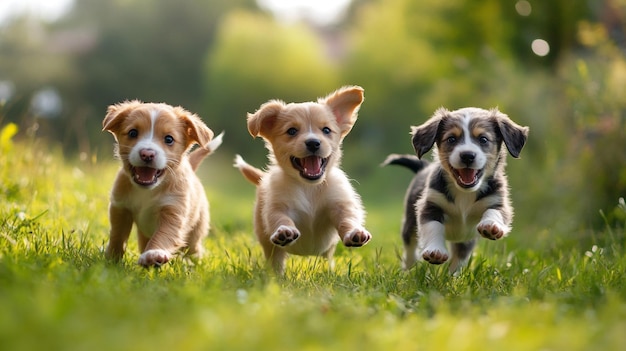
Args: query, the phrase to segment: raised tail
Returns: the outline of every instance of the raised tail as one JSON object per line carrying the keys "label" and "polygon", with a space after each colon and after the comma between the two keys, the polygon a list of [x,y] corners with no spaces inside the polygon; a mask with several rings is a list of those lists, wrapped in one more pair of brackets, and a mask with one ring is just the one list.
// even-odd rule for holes
{"label": "raised tail", "polygon": [[221,132],[218,136],[214,137],[207,145],[198,147],[189,154],[189,160],[193,170],[195,171],[199,166],[202,162],[204,158],[212,153],[222,144],[224,132]]}
{"label": "raised tail", "polygon": [[381,166],[394,165],[399,165],[404,166],[410,169],[415,173],[417,173],[426,167],[430,163],[424,160],[420,160],[416,155],[404,154],[390,154],[382,164],[381,162]]}
{"label": "raised tail", "polygon": [[234,161],[234,167],[238,168],[245,178],[249,181],[255,185],[259,184],[265,172],[257,168],[252,166],[243,160],[241,156],[237,154]]}

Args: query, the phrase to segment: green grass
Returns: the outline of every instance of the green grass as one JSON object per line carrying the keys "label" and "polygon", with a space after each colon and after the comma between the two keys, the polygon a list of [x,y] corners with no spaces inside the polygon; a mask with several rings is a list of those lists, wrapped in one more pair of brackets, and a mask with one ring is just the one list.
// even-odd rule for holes
{"label": "green grass", "polygon": [[[142,269],[135,264],[139,254],[133,239],[122,264],[106,263],[102,254],[109,227],[107,216],[108,195],[118,164],[111,160],[65,161],[60,152],[43,145],[5,143],[0,150],[0,347],[4,350],[390,350],[619,350],[626,342],[626,261],[623,227],[593,232],[593,245],[585,248],[567,238],[576,233],[541,232],[527,234],[524,223],[516,223],[513,235],[528,237],[526,242],[510,238],[497,242],[481,241],[467,269],[457,276],[450,276],[444,267],[421,264],[406,273],[400,269],[399,258],[401,247],[399,232],[403,193],[394,194],[382,199],[367,194],[376,194],[362,180],[359,186],[368,210],[368,227],[375,237],[371,244],[361,249],[338,248],[335,272],[329,272],[323,259],[291,257],[285,278],[276,278],[264,269],[261,250],[252,234],[252,209],[254,189],[230,167],[230,155],[216,155],[206,161],[200,170],[211,205],[213,231],[205,243],[209,256],[195,264],[176,260],[160,269]],[[524,245],[535,236],[545,244]]]}

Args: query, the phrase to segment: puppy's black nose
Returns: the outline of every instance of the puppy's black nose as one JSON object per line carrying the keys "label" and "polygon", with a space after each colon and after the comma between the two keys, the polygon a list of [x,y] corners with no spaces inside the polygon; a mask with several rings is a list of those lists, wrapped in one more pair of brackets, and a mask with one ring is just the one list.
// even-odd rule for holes
{"label": "puppy's black nose", "polygon": [[141,160],[147,163],[151,162],[155,157],[156,156],[156,152],[154,150],[150,149],[141,149],[139,153],[140,155]]}
{"label": "puppy's black nose", "polygon": [[474,152],[465,152],[460,154],[461,161],[466,165],[469,166],[474,162],[476,155]]}
{"label": "puppy's black nose", "polygon": [[305,144],[307,148],[310,152],[314,152],[318,151],[321,145],[321,144],[320,140],[316,139],[309,139],[305,141]]}

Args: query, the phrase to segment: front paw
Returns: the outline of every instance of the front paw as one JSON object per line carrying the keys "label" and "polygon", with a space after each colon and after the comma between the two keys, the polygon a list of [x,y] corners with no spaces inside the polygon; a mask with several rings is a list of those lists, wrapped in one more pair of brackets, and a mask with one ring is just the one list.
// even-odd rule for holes
{"label": "front paw", "polygon": [[144,267],[149,267],[153,266],[158,267],[168,262],[172,257],[170,253],[164,250],[158,249],[154,249],[152,250],[148,250],[142,253],[138,261],[138,264]]}
{"label": "front paw", "polygon": [[354,229],[344,236],[343,242],[346,247],[360,247],[368,243],[372,237],[368,231],[363,228]]}
{"label": "front paw", "polygon": [[427,249],[422,252],[422,258],[426,261],[432,264],[442,264],[448,260],[449,256],[447,250],[433,249],[434,250]]}
{"label": "front paw", "polygon": [[292,243],[299,238],[300,234],[297,228],[281,225],[270,237],[271,242],[278,246],[286,246]]}
{"label": "front paw", "polygon": [[482,220],[477,226],[477,231],[485,238],[492,240],[496,240],[501,238],[505,235],[505,231],[504,226],[495,221],[491,220]]}

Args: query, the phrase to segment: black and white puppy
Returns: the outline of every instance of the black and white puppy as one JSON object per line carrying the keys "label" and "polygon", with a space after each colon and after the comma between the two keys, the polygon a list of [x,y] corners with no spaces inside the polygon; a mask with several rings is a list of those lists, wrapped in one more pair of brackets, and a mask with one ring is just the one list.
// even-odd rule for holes
{"label": "black and white puppy", "polygon": [[[511,229],[513,211],[508,192],[508,183],[505,173],[507,151],[517,159],[527,139],[529,129],[518,125],[507,116],[496,109],[487,110],[469,107],[453,111],[442,108],[438,109],[430,119],[418,127],[412,127],[412,142],[417,155],[390,155],[382,165],[399,164],[412,169],[416,174],[410,185],[405,198],[405,212],[403,220],[402,234],[405,250],[403,260],[403,268],[410,269],[419,257],[432,264],[441,264],[450,260],[449,270],[453,273],[466,264],[475,245],[478,234],[488,239],[497,240],[507,235]],[[420,159],[436,144],[433,162],[428,162]],[[446,246],[446,241],[450,242],[451,256]]]}

